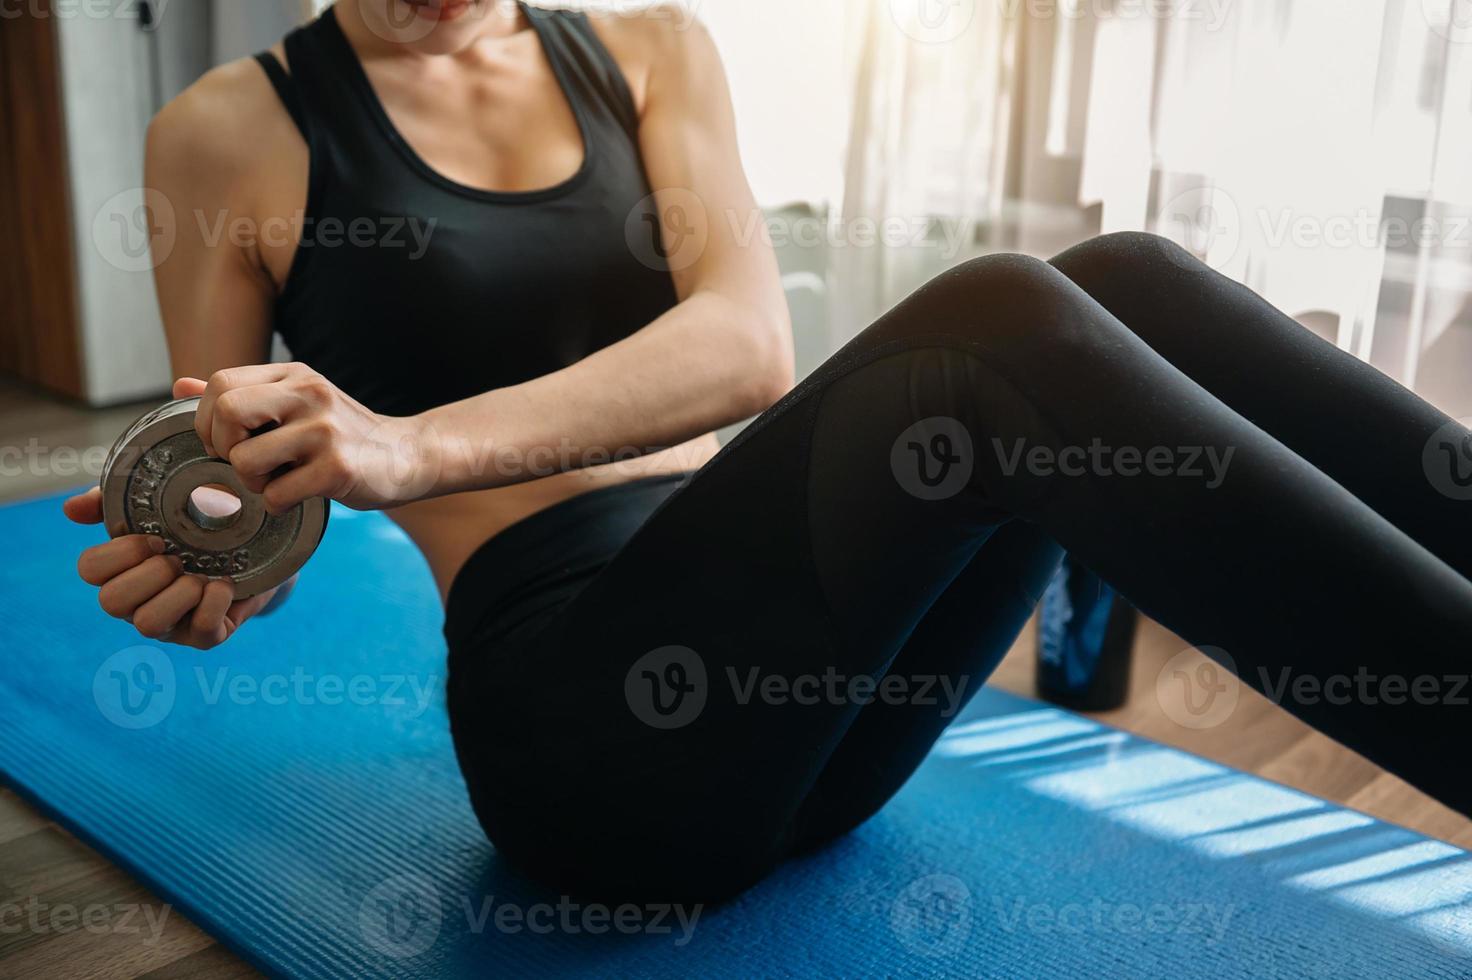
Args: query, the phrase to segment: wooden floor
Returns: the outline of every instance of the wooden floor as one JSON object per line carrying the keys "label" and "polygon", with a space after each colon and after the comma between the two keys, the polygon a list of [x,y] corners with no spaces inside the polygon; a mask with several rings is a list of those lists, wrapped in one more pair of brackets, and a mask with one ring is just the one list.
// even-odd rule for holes
{"label": "wooden floor", "polygon": [[[6,790],[0,788],[0,978],[150,978],[154,980],[218,980],[256,975],[176,912]],[[1131,698],[1124,709],[1096,716],[1102,721],[1313,794],[1467,848],[1472,848],[1472,821],[1455,814],[1305,726],[1254,692],[1245,689],[1232,716],[1216,728],[1195,731],[1170,720],[1156,695],[1156,679],[1167,662],[1187,646],[1158,625],[1146,623],[1137,642]],[[41,447],[105,447],[142,409],[138,406],[100,412],[85,411],[0,381],[0,447],[23,447],[33,437]],[[35,496],[94,481],[96,474],[79,474],[59,464],[17,477],[6,475],[0,485],[0,502]],[[1029,629],[993,679],[999,687],[1021,694],[1032,694],[1032,635]],[[71,918],[91,914],[92,928],[83,928]]]}

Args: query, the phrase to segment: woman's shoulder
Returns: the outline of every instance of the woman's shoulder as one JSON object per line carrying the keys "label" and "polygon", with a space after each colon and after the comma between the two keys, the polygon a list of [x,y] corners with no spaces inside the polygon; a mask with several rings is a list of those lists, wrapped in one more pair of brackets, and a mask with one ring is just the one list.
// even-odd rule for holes
{"label": "woman's shoulder", "polygon": [[[243,58],[214,67],[158,111],[148,128],[149,155],[175,158],[198,167],[220,168],[228,171],[247,170],[280,149],[282,141],[300,137],[291,118],[265,71],[253,58]],[[280,44],[271,50],[284,63]]]}
{"label": "woman's shoulder", "polygon": [[713,42],[705,28],[688,5],[677,3],[658,3],[633,10],[618,9],[620,5],[612,5],[614,9],[589,11],[587,17],[597,35],[622,70],[633,93],[636,106],[642,114],[652,74],[662,66],[677,64],[713,62],[716,56]]}

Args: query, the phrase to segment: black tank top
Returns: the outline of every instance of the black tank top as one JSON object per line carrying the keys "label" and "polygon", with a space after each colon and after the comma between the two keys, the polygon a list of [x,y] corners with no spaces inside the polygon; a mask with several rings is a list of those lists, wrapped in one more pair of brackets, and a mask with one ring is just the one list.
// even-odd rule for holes
{"label": "black tank top", "polygon": [[274,325],[293,354],[374,411],[399,417],[555,372],[645,327],[677,303],[673,281],[655,242],[657,218],[638,146],[636,106],[621,71],[583,14],[523,7],[578,122],[586,156],[579,172],[558,186],[531,192],[492,192],[464,186],[433,170],[397,133],[331,9],[284,41],[290,76],[270,53],[257,56],[310,146],[310,180],[300,246],[275,308]]}

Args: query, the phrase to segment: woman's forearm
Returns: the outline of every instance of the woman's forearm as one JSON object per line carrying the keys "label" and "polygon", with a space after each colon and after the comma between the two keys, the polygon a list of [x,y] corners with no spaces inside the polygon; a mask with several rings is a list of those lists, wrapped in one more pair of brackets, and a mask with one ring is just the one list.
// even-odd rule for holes
{"label": "woman's forearm", "polygon": [[708,291],[694,295],[642,331],[554,374],[433,409],[418,418],[423,436],[419,463],[435,472],[425,497],[494,488],[550,476],[558,472],[624,460],[674,446],[764,411],[792,385],[792,337],[786,311],[762,310]]}

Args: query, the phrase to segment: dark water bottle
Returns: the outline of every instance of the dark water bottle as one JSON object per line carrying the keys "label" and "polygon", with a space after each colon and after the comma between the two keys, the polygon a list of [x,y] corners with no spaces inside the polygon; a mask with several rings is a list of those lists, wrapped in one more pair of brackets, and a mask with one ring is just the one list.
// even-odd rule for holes
{"label": "dark water bottle", "polygon": [[1128,698],[1131,669],[1131,654],[1139,614],[1128,602],[1073,557],[1068,555],[1040,602],[1038,637],[1037,688],[1040,696],[1060,706],[1083,711],[1104,711],[1122,706]]}

